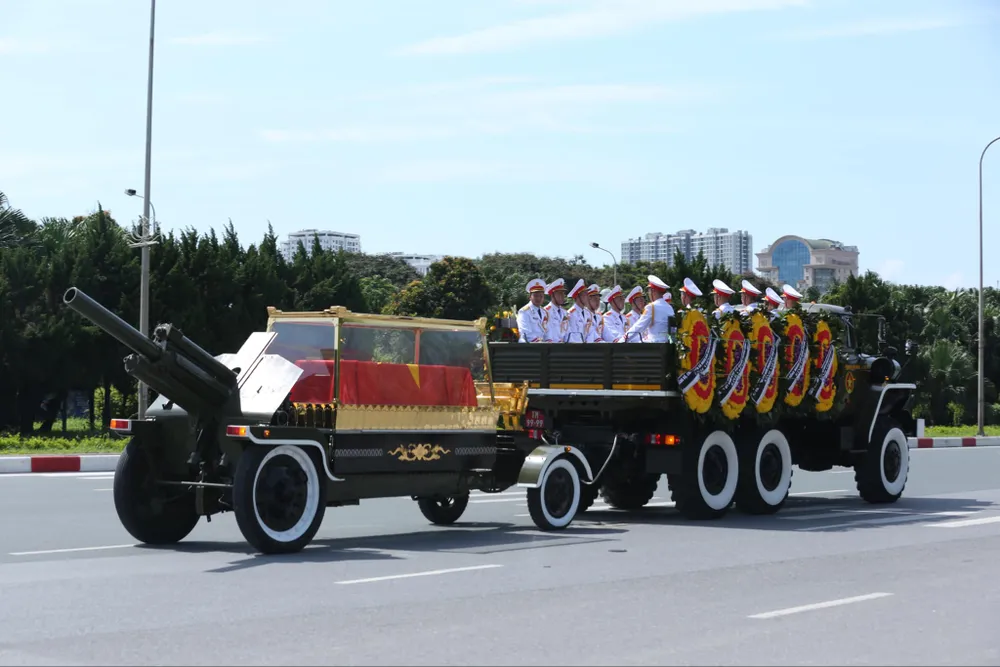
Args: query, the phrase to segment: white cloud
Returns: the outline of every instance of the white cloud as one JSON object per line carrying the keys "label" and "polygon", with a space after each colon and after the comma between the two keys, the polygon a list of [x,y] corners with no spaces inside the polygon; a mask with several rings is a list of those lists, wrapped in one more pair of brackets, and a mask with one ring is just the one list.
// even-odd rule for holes
{"label": "white cloud", "polygon": [[260,44],[270,41],[268,38],[258,36],[240,35],[214,32],[197,35],[176,37],[170,38],[167,40],[170,44],[193,46],[244,46]]}
{"label": "white cloud", "polygon": [[757,11],[770,11],[806,5],[808,0],[603,0],[591,3],[589,9],[576,9],[546,16],[520,20],[455,36],[434,38],[402,48],[398,53],[405,55],[448,55],[504,51],[528,45],[549,42],[584,39],[618,34],[660,22],[679,21],[705,15]]}
{"label": "white cloud", "polygon": [[792,39],[805,40],[832,38],[842,38],[872,36],[881,36],[904,33],[938,30],[962,26],[970,23],[972,19],[961,17],[944,17],[930,18],[911,17],[905,18],[872,19],[823,28],[795,31],[787,36]]}

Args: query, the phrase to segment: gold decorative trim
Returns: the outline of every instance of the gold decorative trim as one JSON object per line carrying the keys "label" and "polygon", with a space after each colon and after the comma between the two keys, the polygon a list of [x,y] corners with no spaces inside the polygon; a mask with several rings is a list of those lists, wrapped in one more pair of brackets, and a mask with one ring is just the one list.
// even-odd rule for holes
{"label": "gold decorative trim", "polygon": [[427,462],[441,459],[443,455],[451,454],[451,450],[445,449],[439,445],[419,444],[411,444],[409,445],[401,445],[387,453],[392,456],[403,462]]}
{"label": "gold decorative trim", "polygon": [[336,417],[336,430],[407,430],[411,431],[430,430],[490,430],[496,428],[500,413],[497,409],[490,407],[483,408],[426,406],[399,406],[345,405],[337,406]]}

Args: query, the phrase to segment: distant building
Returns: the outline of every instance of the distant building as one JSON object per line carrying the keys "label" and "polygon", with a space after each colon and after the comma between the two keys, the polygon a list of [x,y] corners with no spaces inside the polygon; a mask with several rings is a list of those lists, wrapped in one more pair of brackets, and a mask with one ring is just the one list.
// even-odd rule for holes
{"label": "distant building", "polygon": [[859,252],[857,246],[846,246],[840,242],[827,239],[808,239],[793,235],[785,235],[756,254],[758,261],[758,273],[778,285],[789,284],[801,291],[814,286],[824,293],[835,281],[844,282],[849,275],[858,276],[858,260]]}
{"label": "distant building", "polygon": [[621,244],[621,262],[631,264],[641,261],[661,261],[672,267],[675,253],[679,250],[686,259],[693,260],[702,252],[710,266],[725,266],[732,272],[738,274],[752,272],[752,237],[749,232],[739,230],[731,232],[726,228],[709,228],[706,232],[700,233],[695,230],[682,230],[672,234],[656,233],[648,233],[642,238],[629,239]]}
{"label": "distant building", "polygon": [[287,236],[286,240],[282,242],[280,250],[286,261],[291,261],[298,249],[298,244],[302,243],[307,254],[311,253],[315,237],[319,238],[322,249],[335,251],[342,250],[357,253],[361,253],[360,235],[326,230],[307,229],[291,233]]}
{"label": "distant building", "polygon": [[415,269],[420,276],[425,276],[432,264],[441,260],[445,256],[441,255],[413,254],[398,252],[386,253],[392,257],[402,260]]}

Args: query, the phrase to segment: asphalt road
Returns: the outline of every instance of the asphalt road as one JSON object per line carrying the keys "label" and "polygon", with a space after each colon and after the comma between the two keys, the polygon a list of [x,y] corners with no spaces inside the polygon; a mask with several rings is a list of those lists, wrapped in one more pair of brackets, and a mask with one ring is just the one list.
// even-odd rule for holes
{"label": "asphalt road", "polygon": [[903,501],[888,507],[867,506],[856,497],[852,472],[794,473],[793,498],[779,516],[756,518],[734,513],[719,522],[695,523],[681,519],[667,501],[665,478],[651,508],[630,515],[597,506],[560,534],[539,534],[529,520],[522,493],[475,497],[460,525],[446,529],[428,525],[410,499],[368,501],[357,507],[331,509],[313,547],[291,557],[251,556],[230,514],[202,524],[178,549],[135,547],[113,511],[110,474],[0,475],[0,664],[296,664],[508,664],[581,665],[601,664],[1000,665],[1000,587],[995,584],[1000,556],[1000,449],[911,450],[911,477]]}

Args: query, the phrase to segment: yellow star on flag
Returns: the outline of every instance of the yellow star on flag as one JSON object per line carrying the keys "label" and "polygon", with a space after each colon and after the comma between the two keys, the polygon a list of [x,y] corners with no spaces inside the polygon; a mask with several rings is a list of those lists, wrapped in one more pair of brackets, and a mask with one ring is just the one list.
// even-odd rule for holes
{"label": "yellow star on flag", "polygon": [[418,388],[420,387],[420,380],[419,365],[415,364],[407,364],[407,368],[408,367],[415,383]]}

